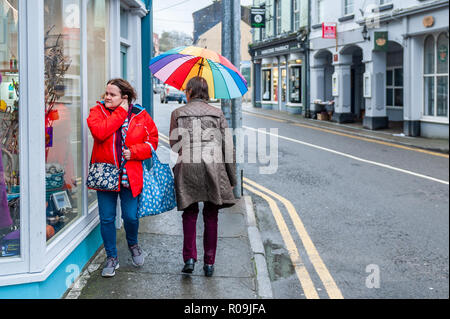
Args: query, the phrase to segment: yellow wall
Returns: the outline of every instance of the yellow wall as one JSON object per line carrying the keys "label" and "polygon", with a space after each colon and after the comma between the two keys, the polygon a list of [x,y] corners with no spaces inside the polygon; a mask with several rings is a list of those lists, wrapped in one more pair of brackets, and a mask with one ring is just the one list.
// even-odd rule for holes
{"label": "yellow wall", "polygon": [[[205,47],[221,54],[221,39],[222,23],[220,22],[212,28],[200,36],[195,45],[199,47]],[[250,61],[251,59],[250,55],[248,51],[248,44],[252,42],[252,37],[250,32],[251,28],[246,22],[241,21],[241,61]]]}

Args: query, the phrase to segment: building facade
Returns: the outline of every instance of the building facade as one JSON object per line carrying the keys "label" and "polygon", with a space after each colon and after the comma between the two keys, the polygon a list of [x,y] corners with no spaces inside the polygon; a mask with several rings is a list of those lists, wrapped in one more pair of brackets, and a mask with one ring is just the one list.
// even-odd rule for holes
{"label": "building facade", "polygon": [[125,77],[139,92],[139,103],[143,98],[142,63],[142,37],[151,39],[151,34],[144,35],[141,29],[141,23],[148,13],[147,4],[139,0],[0,0],[0,138],[1,153],[0,175],[0,298],[60,298],[102,244],[100,233],[96,194],[84,187],[93,141],[86,124],[89,109],[101,98],[108,78]]}
{"label": "building facade", "polygon": [[[222,55],[222,30],[223,8],[221,0],[215,0],[212,4],[193,13],[194,28],[193,37],[195,46],[209,49]],[[240,29],[241,39],[240,44],[241,50],[240,54],[241,60],[240,70],[242,74],[246,79],[248,83],[249,90],[243,97],[243,101],[251,101],[251,80],[250,76],[251,72],[251,58],[248,51],[248,46],[252,41],[252,37],[250,23],[250,8],[241,5],[241,20]]]}
{"label": "building facade", "polygon": [[[332,120],[340,123],[362,121],[363,126],[370,129],[385,128],[395,123],[402,125],[405,135],[431,137],[448,139],[449,119],[448,70],[449,2],[440,0],[412,0],[398,1],[374,0],[370,1],[356,0],[317,0],[311,7],[310,61],[311,83],[311,101],[310,108],[313,113],[320,112],[326,102],[332,101],[334,105]],[[322,23],[337,25],[337,39],[323,38]]]}
{"label": "building facade", "polygon": [[306,33],[308,22],[308,1],[302,0],[254,0],[253,7],[260,7],[265,6],[265,28],[253,29],[253,41],[249,48],[252,59],[252,87],[253,103],[254,107],[284,111],[300,115],[304,106],[306,85],[305,52],[304,47],[301,42],[302,35]]}

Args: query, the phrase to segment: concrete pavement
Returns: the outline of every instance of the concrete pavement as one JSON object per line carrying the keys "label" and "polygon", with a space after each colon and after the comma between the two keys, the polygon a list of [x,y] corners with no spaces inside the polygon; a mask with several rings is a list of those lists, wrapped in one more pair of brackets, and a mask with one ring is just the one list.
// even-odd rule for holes
{"label": "concrete pavement", "polygon": [[118,231],[117,243],[120,267],[113,278],[102,278],[101,273],[106,256],[102,247],[84,270],[79,278],[66,293],[64,298],[69,299],[206,299],[249,299],[272,298],[272,291],[266,264],[264,249],[256,223],[252,200],[245,195],[234,207],[221,210],[219,214],[219,235],[214,277],[205,277],[203,271],[203,225],[201,213],[197,225],[197,242],[198,258],[193,275],[182,274],[181,270],[184,264],[182,258],[182,246],[183,238],[181,212],[174,211],[141,219],[139,234],[140,245],[148,255],[142,268],[132,267],[130,254],[127,247],[123,227]]}

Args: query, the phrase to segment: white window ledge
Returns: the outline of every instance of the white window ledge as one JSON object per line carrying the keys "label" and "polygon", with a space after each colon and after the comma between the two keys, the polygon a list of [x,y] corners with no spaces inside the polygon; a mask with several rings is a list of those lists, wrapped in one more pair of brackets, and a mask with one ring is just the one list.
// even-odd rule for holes
{"label": "white window ledge", "polygon": [[442,124],[447,125],[449,124],[449,120],[448,117],[446,118],[433,117],[429,117],[423,116],[421,119],[422,122],[424,122],[438,124]]}

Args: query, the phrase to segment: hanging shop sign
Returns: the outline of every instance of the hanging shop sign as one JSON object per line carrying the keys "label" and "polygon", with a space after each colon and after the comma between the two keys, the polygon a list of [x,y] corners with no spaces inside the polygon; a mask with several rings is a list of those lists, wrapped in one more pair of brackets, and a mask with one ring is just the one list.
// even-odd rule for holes
{"label": "hanging shop sign", "polygon": [[374,51],[387,51],[388,49],[388,32],[374,32]]}
{"label": "hanging shop sign", "polygon": [[337,24],[335,23],[322,23],[322,38],[327,39],[336,39],[337,31]]}
{"label": "hanging shop sign", "polygon": [[259,7],[252,7],[251,10],[251,27],[254,28],[265,28],[265,24],[266,18],[265,20],[265,15],[266,9],[264,4],[263,6]]}

